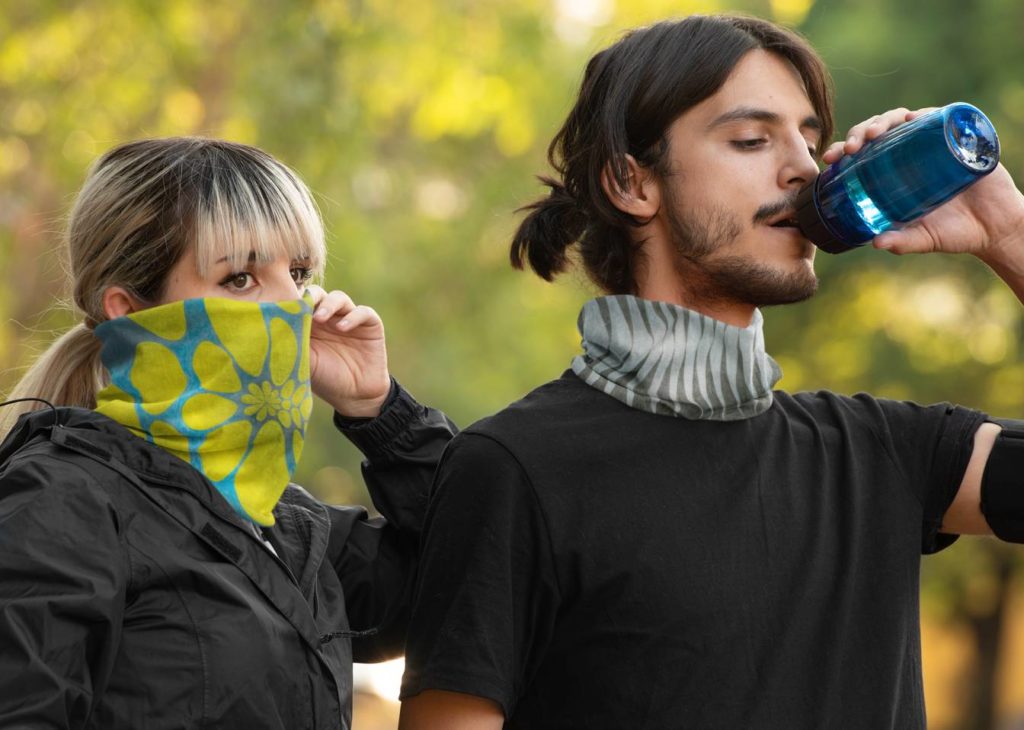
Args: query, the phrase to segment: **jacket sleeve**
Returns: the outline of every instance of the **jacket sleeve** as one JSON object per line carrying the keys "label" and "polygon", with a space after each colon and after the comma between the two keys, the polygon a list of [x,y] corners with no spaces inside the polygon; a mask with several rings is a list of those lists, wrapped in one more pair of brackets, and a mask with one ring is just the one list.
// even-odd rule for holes
{"label": "jacket sleeve", "polygon": [[356,662],[378,661],[402,654],[420,538],[434,472],[443,452],[458,429],[442,412],[422,406],[396,382],[390,398],[380,416],[374,419],[345,419],[335,414],[335,424],[365,455],[362,470],[371,498],[382,517],[366,518],[364,511],[347,508],[330,508],[331,526],[329,557],[344,589],[350,625],[357,631],[375,630],[372,636],[353,639],[353,655]]}
{"label": "jacket sleeve", "polygon": [[50,455],[16,456],[0,471],[0,727],[83,728],[107,684],[118,646],[129,571],[118,531],[118,518],[105,492],[81,469]]}

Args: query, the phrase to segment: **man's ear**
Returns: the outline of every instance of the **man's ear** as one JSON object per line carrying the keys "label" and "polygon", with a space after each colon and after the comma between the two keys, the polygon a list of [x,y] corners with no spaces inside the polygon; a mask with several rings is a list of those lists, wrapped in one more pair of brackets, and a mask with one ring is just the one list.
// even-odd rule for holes
{"label": "man's ear", "polygon": [[113,319],[143,309],[144,305],[125,288],[118,286],[108,286],[102,294],[102,307],[108,319]]}
{"label": "man's ear", "polygon": [[602,187],[609,200],[615,207],[639,220],[645,221],[654,217],[660,208],[660,188],[659,183],[653,171],[640,165],[632,155],[626,154],[624,158],[627,173],[625,187],[620,185],[614,174],[610,163],[606,164],[602,172],[601,179]]}

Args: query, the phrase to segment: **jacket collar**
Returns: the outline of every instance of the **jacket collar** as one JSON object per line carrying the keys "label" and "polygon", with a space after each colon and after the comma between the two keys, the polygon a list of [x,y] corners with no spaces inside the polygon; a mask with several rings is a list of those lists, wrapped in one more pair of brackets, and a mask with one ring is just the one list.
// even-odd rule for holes
{"label": "jacket collar", "polygon": [[[106,465],[132,482],[132,475],[143,483],[136,485],[171,517],[224,558],[236,565],[296,627],[313,648],[319,648],[321,628],[333,630],[338,627],[318,627],[309,608],[315,579],[326,552],[329,529],[329,518],[325,507],[300,488],[291,486],[275,510],[275,537],[285,548],[283,558],[275,559],[258,540],[252,526],[241,518],[204,475],[182,460],[141,438],[107,417],[86,408],[56,408],[56,421],[61,427],[55,430],[55,412],[48,409],[31,412],[22,416],[0,447],[0,467],[21,448],[46,439]],[[290,575],[285,582],[273,572],[282,570]],[[193,499],[181,499],[176,493],[185,492]]]}
{"label": "jacket collar", "polygon": [[[216,514],[226,516],[233,512],[203,475],[190,465],[155,445],[141,438],[111,419],[86,408],[60,407],[54,411],[49,409],[33,411],[22,416],[0,448],[0,465],[16,451],[28,443],[40,438],[49,438],[55,421],[101,453],[109,455],[146,481],[171,484],[185,490]],[[244,526],[242,519],[232,519],[233,523]]]}

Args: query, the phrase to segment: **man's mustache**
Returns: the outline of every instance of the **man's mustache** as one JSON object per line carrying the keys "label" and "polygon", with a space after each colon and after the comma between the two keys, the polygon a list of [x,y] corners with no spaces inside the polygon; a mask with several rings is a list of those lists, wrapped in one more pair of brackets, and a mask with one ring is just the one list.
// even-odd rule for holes
{"label": "man's mustache", "polygon": [[797,193],[793,194],[779,201],[761,206],[755,213],[753,217],[753,223],[757,225],[766,223],[780,214],[789,210],[794,210]]}

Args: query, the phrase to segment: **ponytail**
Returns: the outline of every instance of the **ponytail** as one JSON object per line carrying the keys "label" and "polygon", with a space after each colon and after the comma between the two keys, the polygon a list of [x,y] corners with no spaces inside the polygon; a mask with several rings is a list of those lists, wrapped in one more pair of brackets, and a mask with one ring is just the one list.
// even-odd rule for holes
{"label": "ponytail", "polygon": [[551,189],[549,195],[519,209],[529,212],[518,228],[511,245],[510,258],[513,267],[522,270],[527,260],[534,272],[548,282],[569,266],[568,249],[574,244],[579,244],[579,253],[585,270],[595,284],[606,292],[613,294],[636,294],[635,272],[636,248],[623,228],[605,221],[600,211],[591,217],[564,185],[550,177],[542,176],[540,180]]}
{"label": "ponytail", "polygon": [[[97,391],[104,386],[106,374],[100,359],[100,342],[92,330],[84,324],[77,324],[48,347],[8,395],[8,399],[31,397],[46,400],[58,406],[76,406],[90,409],[95,407]],[[20,402],[0,408],[0,440],[6,437],[21,414],[44,407],[41,402]]]}
{"label": "ponytail", "polygon": [[519,211],[530,211],[519,227],[511,243],[510,258],[513,267],[522,270],[527,259],[534,272],[547,281],[551,281],[568,266],[566,250],[583,235],[588,220],[575,200],[562,184],[550,177],[540,176],[540,180],[551,189],[549,195],[519,209]]}

